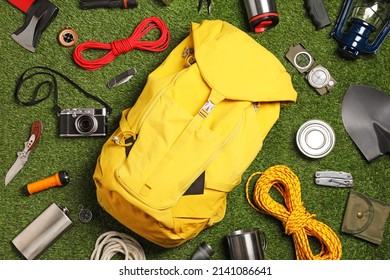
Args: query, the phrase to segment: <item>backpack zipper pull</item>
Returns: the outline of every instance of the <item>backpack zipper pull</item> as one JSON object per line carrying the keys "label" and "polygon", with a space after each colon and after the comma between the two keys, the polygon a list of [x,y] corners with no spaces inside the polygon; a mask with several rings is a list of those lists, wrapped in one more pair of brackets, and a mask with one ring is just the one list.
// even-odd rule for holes
{"label": "backpack zipper pull", "polygon": [[184,50],[182,56],[184,59],[185,57],[185,63],[186,67],[188,67],[192,65],[192,64],[196,62],[194,55],[194,49],[187,46]]}
{"label": "backpack zipper pull", "polygon": [[[129,131],[123,131],[113,136],[112,140],[116,145],[123,146],[130,146],[134,143],[136,139],[136,135],[133,132]],[[130,139],[131,137],[133,141],[125,141],[129,139]]]}

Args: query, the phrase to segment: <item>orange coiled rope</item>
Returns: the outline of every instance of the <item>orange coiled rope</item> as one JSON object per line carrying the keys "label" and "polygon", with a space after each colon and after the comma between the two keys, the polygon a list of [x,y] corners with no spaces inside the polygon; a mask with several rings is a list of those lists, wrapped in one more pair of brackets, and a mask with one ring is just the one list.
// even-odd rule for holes
{"label": "orange coiled rope", "polygon": [[[260,212],[273,216],[282,221],[286,234],[292,235],[296,252],[297,260],[340,260],[342,253],[342,248],[341,243],[338,237],[329,226],[315,219],[315,215],[308,213],[301,200],[301,194],[300,183],[297,177],[288,167],[281,165],[277,165],[268,169],[264,172],[257,172],[251,175],[246,184],[246,196],[249,203],[253,208]],[[308,236],[313,236],[318,239],[321,244],[321,252],[316,255],[313,254],[309,242]],[[276,188],[284,198],[285,206],[276,202],[269,194],[272,187]],[[253,203],[249,197],[249,184],[252,178],[260,173],[261,175],[255,186],[253,193]]]}
{"label": "orange coiled rope", "polygon": [[[73,56],[76,63],[81,67],[88,70],[93,71],[98,69],[115,59],[118,55],[129,52],[134,49],[151,51],[152,52],[159,52],[164,50],[168,47],[170,39],[170,34],[165,22],[158,17],[154,16],[145,19],[137,26],[129,38],[121,40],[116,40],[110,43],[102,43],[94,41],[88,41],[79,45],[75,48]],[[82,52],[91,49],[109,50],[109,52],[102,57],[95,60],[87,60],[82,56]],[[154,41],[144,41],[140,39],[155,27],[160,30],[160,37]]]}

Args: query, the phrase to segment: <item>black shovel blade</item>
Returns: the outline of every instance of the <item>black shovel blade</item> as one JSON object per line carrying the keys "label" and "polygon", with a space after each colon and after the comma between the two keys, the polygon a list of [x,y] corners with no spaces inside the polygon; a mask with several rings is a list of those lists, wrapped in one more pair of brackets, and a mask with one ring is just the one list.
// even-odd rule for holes
{"label": "black shovel blade", "polygon": [[347,132],[364,156],[368,162],[370,162],[383,155],[390,152],[390,96],[375,88],[363,85],[351,85],[347,90],[344,96],[342,106],[342,116],[343,124]]}

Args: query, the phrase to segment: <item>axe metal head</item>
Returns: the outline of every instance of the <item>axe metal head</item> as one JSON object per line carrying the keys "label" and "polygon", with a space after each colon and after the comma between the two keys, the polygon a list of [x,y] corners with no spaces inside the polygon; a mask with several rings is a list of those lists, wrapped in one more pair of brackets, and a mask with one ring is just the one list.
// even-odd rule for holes
{"label": "axe metal head", "polygon": [[43,32],[54,19],[58,13],[59,10],[57,6],[46,0],[36,0],[31,6],[26,13],[26,18],[24,24],[14,33],[11,36],[17,43],[23,47],[31,52],[35,52],[35,48],[37,47],[38,43]]}

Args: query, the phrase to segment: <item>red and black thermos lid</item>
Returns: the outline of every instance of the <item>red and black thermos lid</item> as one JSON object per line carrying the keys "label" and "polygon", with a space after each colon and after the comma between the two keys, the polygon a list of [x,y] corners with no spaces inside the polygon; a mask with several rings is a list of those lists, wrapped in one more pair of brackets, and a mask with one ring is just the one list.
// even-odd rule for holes
{"label": "red and black thermos lid", "polygon": [[279,17],[277,12],[275,0],[244,0],[245,7],[249,22],[249,25],[252,31],[256,33],[261,33],[268,29],[269,29],[277,25],[279,21]]}

